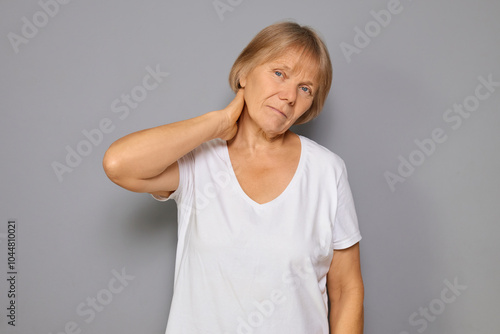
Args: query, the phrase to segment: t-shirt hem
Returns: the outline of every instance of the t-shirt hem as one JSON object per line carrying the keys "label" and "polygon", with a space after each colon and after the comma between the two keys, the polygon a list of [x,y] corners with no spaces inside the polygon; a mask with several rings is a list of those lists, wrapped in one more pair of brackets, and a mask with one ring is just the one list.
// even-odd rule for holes
{"label": "t-shirt hem", "polygon": [[176,200],[177,196],[180,191],[180,185],[175,191],[170,194],[170,196],[166,197],[159,195],[150,194],[153,198],[159,201],[164,202],[171,199]]}
{"label": "t-shirt hem", "polygon": [[155,200],[163,202],[168,200],[171,199],[172,194],[168,197],[166,197],[158,195],[150,194]]}
{"label": "t-shirt hem", "polygon": [[352,246],[361,240],[362,238],[360,233],[357,233],[355,234],[349,238],[338,242],[333,243],[333,249],[344,249],[348,248]]}

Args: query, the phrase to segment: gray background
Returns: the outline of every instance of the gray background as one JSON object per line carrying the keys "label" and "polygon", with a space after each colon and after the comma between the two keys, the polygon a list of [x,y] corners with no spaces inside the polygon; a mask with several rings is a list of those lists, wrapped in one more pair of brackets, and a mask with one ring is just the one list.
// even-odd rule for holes
{"label": "gray background", "polygon": [[[374,18],[370,12],[386,9],[390,1],[304,1],[220,0],[231,8],[219,16],[212,1],[76,1],[60,5],[56,14],[46,15],[37,0],[17,2],[0,1],[1,154],[0,175],[0,333],[65,333],[65,327],[78,326],[76,333],[164,333],[172,292],[176,239],[176,204],[155,202],[149,195],[124,191],[106,178],[101,165],[104,152],[114,140],[135,131],[200,115],[224,107],[233,97],[227,83],[228,70],[241,50],[261,28],[287,17],[318,29],[329,47],[334,66],[334,78],[331,94],[319,119],[295,129],[340,155],[346,161],[363,238],[361,245],[362,268],[366,290],[365,307],[365,332],[378,334],[435,333],[496,333],[500,327],[498,251],[500,180],[499,86],[455,129],[443,119],[446,111],[474,94],[480,76],[500,82],[500,1],[401,1],[401,10],[377,35],[375,30],[369,44],[348,58],[342,53],[341,43],[354,44],[356,26],[363,31]],[[6,230],[8,218],[18,219],[18,242],[17,327],[7,325]],[[387,172],[397,173],[400,155],[406,159],[419,148],[414,141],[429,139],[434,128],[441,128],[447,137],[406,179],[391,189],[383,174]],[[74,149],[86,138],[81,131],[95,129],[107,117],[113,126],[72,171],[63,174],[60,181],[51,166],[55,161],[65,165],[66,145]],[[113,112],[111,103],[141,85],[148,67],[157,67],[170,74],[127,115]],[[107,302],[91,321],[77,312],[78,305],[98,296]],[[9,40],[10,32],[23,37],[23,17],[40,25],[37,33],[15,48]],[[115,270],[133,276],[121,292],[110,294],[108,286]],[[454,294],[446,289],[446,282],[458,282],[462,289]],[[418,313],[430,307],[428,319]],[[442,302],[443,290],[448,301],[454,295],[453,302]]]}

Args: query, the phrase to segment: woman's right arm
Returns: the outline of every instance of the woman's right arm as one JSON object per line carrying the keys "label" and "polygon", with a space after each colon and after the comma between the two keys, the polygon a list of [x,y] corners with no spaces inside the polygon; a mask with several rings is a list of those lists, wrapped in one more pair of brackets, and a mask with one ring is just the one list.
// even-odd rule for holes
{"label": "woman's right arm", "polygon": [[201,144],[214,138],[231,139],[237,132],[237,121],[244,105],[243,93],[241,89],[230,104],[222,110],[214,111],[186,120],[139,131],[120,138],[110,145],[103,158],[103,167],[108,177],[116,184],[130,191],[149,193],[167,197],[178,188],[179,174],[177,160]]}

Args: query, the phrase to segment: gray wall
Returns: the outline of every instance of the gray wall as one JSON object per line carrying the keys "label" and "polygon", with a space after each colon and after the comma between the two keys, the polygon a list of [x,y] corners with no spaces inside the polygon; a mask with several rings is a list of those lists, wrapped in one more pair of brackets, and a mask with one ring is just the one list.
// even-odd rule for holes
{"label": "gray wall", "polygon": [[[109,182],[100,166],[105,149],[116,139],[134,131],[184,119],[226,106],[233,96],[227,84],[227,74],[238,53],[261,28],[287,17],[316,28],[328,44],[334,64],[334,81],[330,97],[320,118],[295,130],[331,149],[346,160],[361,227],[362,269],[366,288],[365,311],[365,333],[386,334],[440,333],[494,333],[499,329],[498,244],[500,205],[499,151],[500,99],[500,3],[496,1],[385,1],[270,1],[220,0],[226,7],[218,13],[212,1],[76,1],[34,0],[18,2],[1,1],[0,102],[1,113],[0,216],[0,333],[164,333],[172,292],[176,236],[176,203],[158,203],[145,194],[130,193]],[[8,219],[16,219],[15,299],[8,296]],[[10,301],[16,301],[16,327],[7,324]],[[391,19],[373,14],[390,8]],[[157,70],[156,81],[146,75]],[[133,95],[127,106],[126,95]]]}

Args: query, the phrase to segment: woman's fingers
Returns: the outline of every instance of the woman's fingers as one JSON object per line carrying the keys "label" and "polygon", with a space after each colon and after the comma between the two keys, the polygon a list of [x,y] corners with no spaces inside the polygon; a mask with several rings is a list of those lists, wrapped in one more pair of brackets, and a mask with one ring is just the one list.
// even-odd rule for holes
{"label": "woman's fingers", "polygon": [[242,112],[244,104],[244,91],[243,89],[239,89],[235,97],[234,98],[228,106],[228,108],[230,108],[232,112],[238,115]]}
{"label": "woman's fingers", "polygon": [[220,137],[221,139],[228,140],[234,137],[237,132],[237,122],[242,111],[244,107],[244,90],[240,89],[236,94],[233,100],[229,103],[227,107],[219,111],[225,114],[224,118],[226,123],[223,127],[222,133]]}

